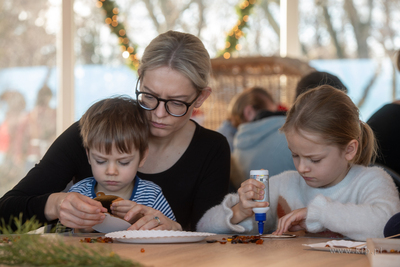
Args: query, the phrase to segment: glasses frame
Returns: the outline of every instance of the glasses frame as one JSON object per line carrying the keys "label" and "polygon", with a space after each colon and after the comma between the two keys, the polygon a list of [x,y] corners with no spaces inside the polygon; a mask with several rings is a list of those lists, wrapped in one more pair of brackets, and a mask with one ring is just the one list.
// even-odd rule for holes
{"label": "glasses frame", "polygon": [[[174,117],[181,117],[186,115],[190,106],[197,100],[201,93],[201,92],[197,94],[196,98],[191,102],[189,103],[180,100],[168,99],[163,99],[156,96],[150,93],[144,92],[140,92],[138,89],[138,85],[140,80],[140,76],[137,81],[135,90],[136,98],[137,101],[140,107],[146,110],[151,111],[157,109],[160,103],[160,101],[165,103],[164,106],[168,114]],[[178,102],[184,104],[186,107],[186,111],[181,115],[177,115],[170,112],[168,108],[167,103],[171,101]],[[145,95],[149,95],[153,97],[157,100],[157,105],[153,108],[149,108],[142,105],[138,99],[141,94]]]}

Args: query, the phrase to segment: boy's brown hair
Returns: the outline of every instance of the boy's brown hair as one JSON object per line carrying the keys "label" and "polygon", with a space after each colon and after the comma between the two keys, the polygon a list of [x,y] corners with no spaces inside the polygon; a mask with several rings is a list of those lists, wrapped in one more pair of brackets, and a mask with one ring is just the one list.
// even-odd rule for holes
{"label": "boy's brown hair", "polygon": [[105,151],[106,154],[111,154],[113,144],[120,153],[131,153],[133,148],[138,150],[140,154],[140,159],[144,156],[148,146],[149,124],[144,110],[138,106],[136,100],[126,96],[117,96],[98,101],[92,105],[85,113],[80,120],[79,125],[84,147],[89,150],[94,147],[100,151]]}

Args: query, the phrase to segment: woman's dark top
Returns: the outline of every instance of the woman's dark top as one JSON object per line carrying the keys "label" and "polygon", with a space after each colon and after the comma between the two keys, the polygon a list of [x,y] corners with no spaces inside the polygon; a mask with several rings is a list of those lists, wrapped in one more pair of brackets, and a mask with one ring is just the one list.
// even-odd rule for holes
{"label": "woman's dark top", "polygon": [[[187,149],[178,161],[169,169],[161,173],[153,174],[137,173],[140,178],[152,181],[160,186],[174,213],[183,230],[195,230],[197,222],[208,209],[220,203],[228,191],[230,164],[230,149],[225,137],[218,133],[204,128],[196,123],[195,133]],[[47,222],[44,213],[45,204],[50,194],[62,191],[72,179],[76,182],[93,175],[89,164],[79,131],[79,125],[77,121],[55,140],[42,159],[17,185],[0,199],[0,217],[8,221],[11,215],[18,216],[22,211],[24,220],[29,219],[34,215],[42,223]]]}
{"label": "woman's dark top", "polygon": [[393,170],[400,175],[400,130],[400,104],[391,103],[384,106],[371,116],[367,123],[371,127],[375,134],[378,144],[379,149],[378,152],[378,156],[376,162],[388,167]]}

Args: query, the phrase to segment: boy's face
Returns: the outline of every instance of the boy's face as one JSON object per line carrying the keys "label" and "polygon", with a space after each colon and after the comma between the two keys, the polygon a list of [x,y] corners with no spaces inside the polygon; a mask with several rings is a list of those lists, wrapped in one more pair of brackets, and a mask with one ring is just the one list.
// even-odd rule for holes
{"label": "boy's face", "polygon": [[350,166],[349,161],[354,157],[354,148],[356,152],[357,147],[354,147],[354,141],[350,142],[348,146],[343,150],[337,146],[324,144],[324,141],[320,135],[303,131],[298,131],[290,130],[285,133],[289,148],[291,151],[295,167],[308,185],[315,188],[320,187],[330,187],[340,182],[346,176]]}
{"label": "boy's face", "polygon": [[147,155],[147,151],[141,161],[139,151],[133,148],[131,154],[119,153],[117,149],[113,146],[110,156],[93,148],[88,151],[87,152],[88,159],[92,169],[93,175],[97,182],[96,192],[104,192],[107,196],[108,194],[121,196],[124,195],[130,195],[133,188],[133,181],[137,173],[137,169],[144,164]]}

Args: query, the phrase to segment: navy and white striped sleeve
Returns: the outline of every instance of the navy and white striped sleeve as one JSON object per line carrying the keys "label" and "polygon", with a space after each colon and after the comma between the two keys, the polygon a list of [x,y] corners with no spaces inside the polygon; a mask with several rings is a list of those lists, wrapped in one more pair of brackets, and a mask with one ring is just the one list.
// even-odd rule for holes
{"label": "navy and white striped sleeve", "polygon": [[92,176],[91,178],[87,178],[80,181],[75,184],[70,188],[68,192],[76,192],[88,197],[93,198],[92,193],[92,191],[94,179]]}
{"label": "navy and white striped sleeve", "polygon": [[161,190],[160,190],[154,203],[153,208],[162,212],[164,215],[172,220],[176,221],[175,215],[174,214],[168,202],[164,196]]}
{"label": "navy and white striped sleeve", "polygon": [[138,178],[140,179],[138,185],[137,191],[134,198],[132,200],[139,204],[148,206],[160,211],[167,217],[172,220],[176,221],[175,216],[168,202],[164,196],[160,187],[154,183],[150,181],[145,180]]}

